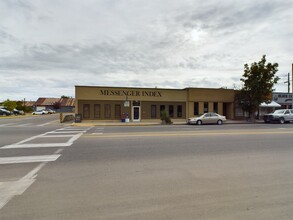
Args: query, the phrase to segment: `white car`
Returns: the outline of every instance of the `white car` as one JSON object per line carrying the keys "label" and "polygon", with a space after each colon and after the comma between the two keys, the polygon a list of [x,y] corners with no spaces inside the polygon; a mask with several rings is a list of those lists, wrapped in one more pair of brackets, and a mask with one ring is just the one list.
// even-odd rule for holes
{"label": "white car", "polygon": [[216,113],[205,113],[198,117],[195,117],[189,118],[187,123],[190,124],[195,124],[199,125],[206,124],[216,124],[221,125],[226,121],[226,117],[218,114]]}
{"label": "white car", "polygon": [[57,112],[51,109],[46,109],[47,112],[48,110],[48,114],[55,114]]}
{"label": "white car", "polygon": [[33,112],[32,111],[32,115],[41,115],[48,114],[48,111],[46,110],[38,110]]}

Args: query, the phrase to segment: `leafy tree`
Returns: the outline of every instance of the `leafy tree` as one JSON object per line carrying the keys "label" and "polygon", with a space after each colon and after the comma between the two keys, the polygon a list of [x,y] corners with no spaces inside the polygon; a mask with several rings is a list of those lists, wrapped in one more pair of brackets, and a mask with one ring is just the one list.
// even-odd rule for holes
{"label": "leafy tree", "polygon": [[14,111],[12,110],[16,108],[16,105],[17,107],[16,101],[10,101],[8,98],[7,100],[3,102],[3,106],[7,108],[9,111]]}
{"label": "leafy tree", "polygon": [[69,99],[71,97],[63,95],[62,94],[61,98],[68,98]]}
{"label": "leafy tree", "polygon": [[23,110],[24,112],[25,109],[23,105],[23,101],[17,101],[16,104],[16,109],[21,110]]}
{"label": "leafy tree", "polygon": [[61,103],[58,101],[54,103],[53,104],[54,109],[60,109],[61,107]]}
{"label": "leafy tree", "polygon": [[266,57],[264,54],[262,58],[257,64],[256,62],[252,63],[250,68],[248,64],[244,64],[244,73],[242,78],[240,79],[244,84],[242,88],[236,96],[236,100],[243,110],[249,113],[251,119],[254,121],[254,113],[258,110],[259,106],[262,102],[267,102],[271,101],[271,95],[273,91],[273,87],[278,81],[280,77],[274,76],[278,70],[278,63],[271,64],[271,63],[266,64]]}

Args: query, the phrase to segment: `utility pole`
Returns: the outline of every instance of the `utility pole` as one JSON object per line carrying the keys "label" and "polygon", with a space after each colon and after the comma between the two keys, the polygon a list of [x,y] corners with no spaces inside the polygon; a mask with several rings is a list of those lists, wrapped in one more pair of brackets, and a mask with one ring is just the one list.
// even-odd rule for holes
{"label": "utility pole", "polygon": [[[283,82],[288,84],[288,100],[290,97],[290,73],[288,73],[288,80],[285,82]],[[286,108],[289,109],[289,105],[291,104],[287,104],[286,102]],[[292,95],[291,98],[292,100]]]}
{"label": "utility pole", "polygon": [[[291,100],[292,100],[291,107],[292,110],[293,108],[293,85],[292,87]],[[292,86],[293,84],[293,62],[292,65],[292,78],[291,76],[292,82]]]}

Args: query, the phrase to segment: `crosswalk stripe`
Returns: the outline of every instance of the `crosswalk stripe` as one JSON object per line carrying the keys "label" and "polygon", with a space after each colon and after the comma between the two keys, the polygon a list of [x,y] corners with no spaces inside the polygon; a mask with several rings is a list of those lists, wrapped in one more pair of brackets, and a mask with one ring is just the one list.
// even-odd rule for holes
{"label": "crosswalk stripe", "polygon": [[0,157],[0,164],[9,164],[26,163],[44,162],[56,161],[61,155],[59,154],[55,154],[57,155],[49,155],[33,156],[29,156],[11,157]]}
{"label": "crosswalk stripe", "polygon": [[68,143],[47,143],[31,144],[17,144],[7,145],[0,148],[3,149],[12,149],[29,148],[44,148],[49,147],[47,148],[52,147],[64,147],[71,146],[72,144],[72,142]]}
{"label": "crosswalk stripe", "polygon": [[38,126],[40,127],[45,126],[51,124],[51,122],[46,123],[37,125]]}
{"label": "crosswalk stripe", "polygon": [[27,123],[25,124],[13,125],[16,127],[23,127],[28,126],[33,124],[31,123]]}
{"label": "crosswalk stripe", "polygon": [[9,126],[17,124],[18,123],[10,123],[6,124],[1,124],[0,127]]}

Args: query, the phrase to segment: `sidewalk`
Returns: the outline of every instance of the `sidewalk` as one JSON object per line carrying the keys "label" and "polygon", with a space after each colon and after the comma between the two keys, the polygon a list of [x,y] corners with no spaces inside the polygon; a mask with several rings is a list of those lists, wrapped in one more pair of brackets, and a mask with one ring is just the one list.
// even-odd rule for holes
{"label": "sidewalk", "polygon": [[[125,123],[127,122],[111,121],[101,121],[85,120],[81,121],[83,122],[77,123],[73,122],[72,125],[75,126],[149,126],[162,125],[161,122],[162,121],[147,121],[135,122],[131,122]],[[252,122],[245,120],[228,120],[223,124],[252,124]],[[174,120],[172,125],[185,125],[187,124],[185,120],[176,120],[175,122]],[[263,121],[262,120],[258,120],[254,123],[263,123]]]}

